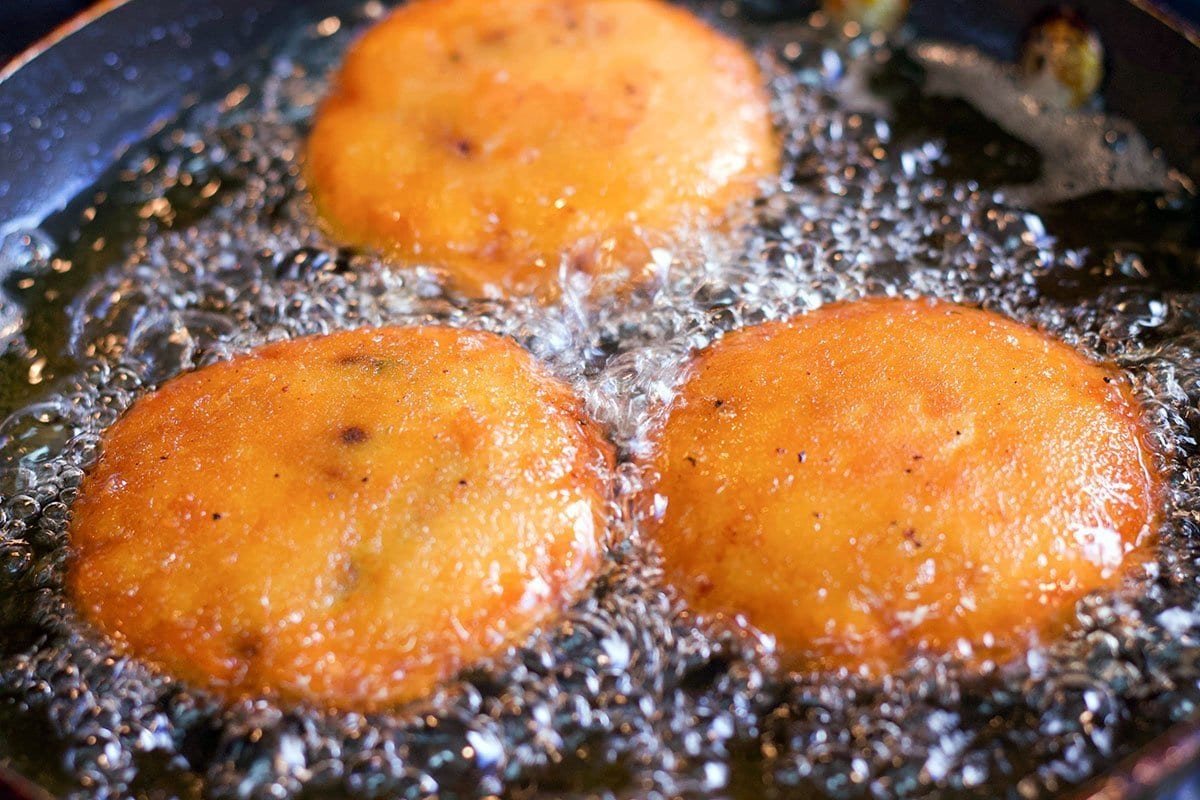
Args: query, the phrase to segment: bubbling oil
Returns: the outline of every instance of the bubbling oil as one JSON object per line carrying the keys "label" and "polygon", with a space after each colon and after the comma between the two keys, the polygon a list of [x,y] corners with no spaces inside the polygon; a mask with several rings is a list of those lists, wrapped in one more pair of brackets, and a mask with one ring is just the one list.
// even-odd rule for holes
{"label": "bubbling oil", "polygon": [[[1200,694],[1200,417],[1200,296],[1162,266],[1156,235],[1194,217],[1194,198],[1126,124],[1099,117],[1061,127],[1020,124],[992,109],[952,104],[930,94],[970,95],[971,81],[1008,73],[975,52],[917,42],[895,52],[876,40],[845,41],[816,24],[759,25],[726,13],[730,3],[696,8],[753,44],[770,79],[787,165],[756,202],[734,211],[735,233],[652,240],[653,279],[617,297],[592,298],[583,277],[566,274],[558,302],[474,302],[445,293],[434,268],[394,269],[373,255],[340,247],[318,225],[299,170],[306,128],[332,68],[354,34],[384,11],[374,1],[282,33],[268,54],[247,64],[220,96],[189,109],[172,127],[137,148],[91,200],[40,229],[8,237],[0,252],[17,274],[5,287],[20,314],[0,317],[7,417],[0,429],[0,715],[30,736],[4,742],[2,756],[68,797],[734,797],[1040,797],[1077,783],[1195,710]],[[70,504],[107,428],[137,397],[175,375],[270,341],[358,326],[428,322],[484,329],[512,336],[579,391],[620,449],[606,564],[586,595],[566,616],[412,706],[373,714],[279,705],[268,698],[226,704],[118,652],[83,622],[64,594]],[[1021,661],[964,668],[970,645],[941,659],[921,657],[902,673],[874,681],[853,673],[785,675],[775,667],[772,640],[737,619],[697,622],[669,591],[629,502],[644,482],[637,463],[680,382],[690,354],[727,331],[843,300],[879,296],[937,296],[1002,312],[1127,369],[1146,407],[1172,491],[1155,561],[1118,591],[1084,599],[1073,635],[1033,648]],[[1077,249],[1061,244],[1094,224],[1095,202],[1048,232],[1051,210],[1079,187],[1112,193],[1103,210],[1134,203],[1149,222],[1145,240]],[[1037,166],[1067,146],[1080,126],[1120,145],[1100,158],[1075,160],[1072,189]],[[1175,257],[1195,267],[1198,240],[1193,226]],[[912,117],[921,98],[955,116]],[[1005,109],[1019,86],[993,81]]]}

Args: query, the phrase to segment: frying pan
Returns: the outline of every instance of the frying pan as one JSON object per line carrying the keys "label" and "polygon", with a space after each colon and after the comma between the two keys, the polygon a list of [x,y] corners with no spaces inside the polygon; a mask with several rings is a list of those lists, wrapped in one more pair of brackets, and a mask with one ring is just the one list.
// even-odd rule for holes
{"label": "frying pan", "polygon": [[[209,0],[203,4],[174,0],[104,0],[0,69],[0,242],[10,232],[37,225],[95,182],[133,144],[174,117],[207,87],[232,71],[276,29],[297,18],[318,19],[328,11],[329,0]],[[1107,48],[1109,77],[1104,91],[1107,108],[1131,120],[1193,181],[1200,180],[1200,34],[1143,0],[1089,0],[1086,10]],[[1143,797],[1200,799],[1200,719],[1169,731],[1077,793],[1078,800],[1130,800]],[[919,35],[971,44],[1000,59],[1013,60],[1023,26],[1047,5],[1045,0],[918,0],[909,19]],[[21,777],[0,768],[0,800],[45,798],[49,796]],[[0,286],[13,267],[0,258]]]}

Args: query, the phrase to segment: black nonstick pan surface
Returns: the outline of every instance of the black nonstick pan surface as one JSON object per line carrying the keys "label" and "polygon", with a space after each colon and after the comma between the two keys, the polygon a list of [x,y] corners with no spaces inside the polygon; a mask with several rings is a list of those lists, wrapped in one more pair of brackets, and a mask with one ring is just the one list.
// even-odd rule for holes
{"label": "black nonstick pan surface", "polygon": [[[323,12],[321,0],[210,0],[204,4],[155,0],[108,0],[55,32],[0,71],[0,237],[35,226],[71,204],[114,167],[128,148],[165,124],[231,74],[277,30],[297,19],[318,20]],[[1108,76],[1104,89],[1105,108],[1134,122],[1149,141],[1162,148],[1168,160],[1194,181],[1200,180],[1200,34],[1147,4],[1125,0],[1096,0],[1086,4],[1086,14],[1106,45]],[[1184,800],[1200,797],[1200,721],[1186,721],[1069,796],[1110,800],[1150,797]],[[919,36],[970,44],[1004,61],[1015,60],[1023,28],[1047,6],[1042,0],[967,2],[963,0],[916,0],[909,22]],[[6,770],[0,770],[0,797],[33,798],[45,796],[41,789]],[[0,296],[0,327],[20,320],[21,311],[7,294]],[[1183,266],[1174,279],[1185,285],[1200,283],[1200,274]],[[0,740],[41,735],[37,730],[0,730]],[[0,250],[0,286],[15,266]],[[0,375],[0,409],[13,406]],[[775,8],[789,4],[760,3]]]}

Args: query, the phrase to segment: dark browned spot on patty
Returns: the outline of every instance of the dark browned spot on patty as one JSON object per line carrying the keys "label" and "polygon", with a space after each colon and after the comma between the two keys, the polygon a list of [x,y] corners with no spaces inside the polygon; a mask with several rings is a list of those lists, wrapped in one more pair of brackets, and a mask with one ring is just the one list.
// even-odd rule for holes
{"label": "dark browned spot on patty", "polygon": [[342,429],[340,433],[340,438],[342,442],[348,445],[355,445],[365,443],[371,436],[362,428],[358,426],[349,426]]}

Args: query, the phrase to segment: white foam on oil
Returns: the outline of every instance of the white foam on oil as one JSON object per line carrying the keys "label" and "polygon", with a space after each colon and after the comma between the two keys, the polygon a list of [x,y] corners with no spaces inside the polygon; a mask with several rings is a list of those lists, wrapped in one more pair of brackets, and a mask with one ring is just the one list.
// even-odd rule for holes
{"label": "white foam on oil", "polygon": [[[1200,296],[1138,273],[1090,276],[1084,254],[1055,246],[1042,219],[1019,205],[1091,187],[1162,187],[1160,164],[1136,146],[1093,153],[1094,136],[1127,129],[1117,120],[1038,118],[1007,70],[965,49],[918,43],[912,51],[936,92],[964,97],[1041,152],[1049,168],[1033,194],[1019,195],[935,177],[947,154],[937,140],[897,142],[886,102],[870,96],[871,75],[890,66],[886,50],[831,41],[805,26],[757,26],[731,18],[724,23],[756,45],[769,71],[787,165],[758,201],[735,212],[736,236],[693,235],[654,245],[655,279],[618,299],[596,302],[574,277],[558,303],[473,302],[447,294],[429,267],[398,268],[373,254],[340,248],[318,225],[300,174],[305,127],[345,46],[383,7],[370,3],[282,33],[273,54],[137,152],[56,253],[36,231],[6,249],[40,287],[60,271],[84,271],[67,304],[69,326],[52,369],[0,431],[0,620],[33,629],[33,638],[0,650],[0,694],[21,699],[23,717],[48,727],[61,754],[63,791],[77,798],[119,798],[156,781],[196,787],[215,798],[541,795],[548,797],[736,794],[745,779],[753,796],[902,797],[1044,795],[1080,781],[1133,746],[1128,720],[1161,730],[1200,704],[1194,666],[1200,658],[1200,463],[1192,439],[1200,381]],[[466,326],[512,335],[580,393],[619,447],[607,565],[569,614],[414,707],[371,715],[279,706],[268,699],[226,705],[123,655],[82,623],[64,593],[69,507],[106,427],[135,399],[174,375],[269,341],[363,325],[426,323]],[[986,307],[1034,325],[1129,370],[1145,402],[1173,489],[1156,561],[1118,592],[1089,597],[1077,607],[1077,631],[1062,641],[1033,645],[1024,662],[964,670],[956,657],[917,657],[908,671],[877,682],[854,674],[788,675],[778,672],[772,639],[732,618],[698,624],[662,585],[653,547],[642,541],[631,499],[645,483],[639,456],[669,405],[693,352],[733,329],[868,295],[932,296]],[[27,326],[12,341],[46,349],[53,339]],[[1099,535],[1086,542],[1104,564],[1115,558]],[[1057,173],[1056,159],[1073,159],[1075,185]],[[1074,282],[1084,287],[1066,300],[1047,290]],[[1066,126],[1086,153],[1065,154]],[[701,6],[713,18],[729,4]]]}
{"label": "white foam on oil", "polygon": [[912,58],[926,70],[925,92],[934,96],[956,97],[966,100],[1012,135],[1035,147],[1043,157],[1043,173],[1033,185],[1000,188],[1013,204],[1028,205],[1066,200],[1105,190],[1167,191],[1172,185],[1170,165],[1154,150],[1131,122],[1109,115],[1067,109],[1043,101],[1034,87],[1024,82],[1013,66],[997,62],[972,49],[940,43],[918,43],[911,48]]}

